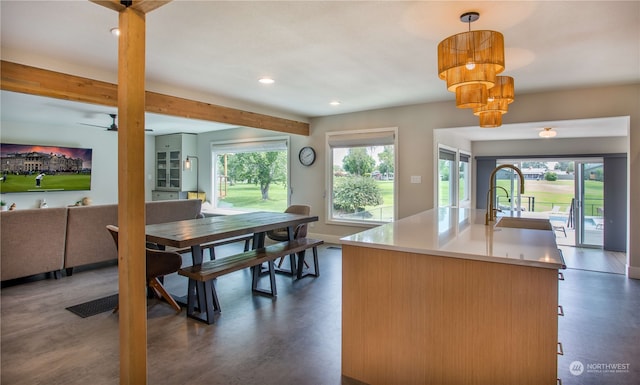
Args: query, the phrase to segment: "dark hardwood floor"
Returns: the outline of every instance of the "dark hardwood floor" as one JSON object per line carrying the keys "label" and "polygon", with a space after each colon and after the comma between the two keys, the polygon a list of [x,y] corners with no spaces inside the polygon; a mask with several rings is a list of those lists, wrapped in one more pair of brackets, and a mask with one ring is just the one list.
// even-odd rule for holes
{"label": "dark hardwood floor", "polygon": [[[250,276],[248,271],[241,271],[219,278],[216,283],[222,309],[214,325],[208,325],[186,318],[184,311],[178,315],[164,302],[148,300],[148,384],[298,384],[321,385],[355,384],[341,376],[341,251],[337,245],[325,245],[320,248],[320,277],[293,281],[289,276],[277,275],[278,298],[250,295]],[[117,267],[109,266],[92,270],[80,271],[58,280],[42,279],[3,287],[1,293],[1,384],[117,384],[119,380],[118,337],[118,315],[106,312],[87,318],[81,318],[68,311],[66,307],[117,292]],[[559,318],[559,337],[565,352],[558,360],[558,372],[563,384],[638,384],[640,378],[640,282],[620,275],[568,269],[560,286],[560,302],[566,315]],[[186,280],[174,274],[166,278],[166,285],[173,294],[185,294]],[[230,254],[243,245],[227,245],[216,250],[218,257]],[[580,375],[570,374],[570,363],[580,361],[584,370]],[[615,364],[626,369],[615,373],[602,364]]]}

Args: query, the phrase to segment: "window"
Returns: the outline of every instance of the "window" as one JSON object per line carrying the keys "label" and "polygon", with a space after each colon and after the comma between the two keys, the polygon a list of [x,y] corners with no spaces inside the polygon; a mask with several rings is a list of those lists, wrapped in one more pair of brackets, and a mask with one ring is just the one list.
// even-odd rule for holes
{"label": "window", "polygon": [[438,162],[438,207],[445,207],[456,206],[456,195],[455,193],[457,185],[456,181],[457,173],[455,168],[456,160],[456,151],[440,147],[439,147]]}
{"label": "window", "polygon": [[454,149],[439,145],[438,152],[438,207],[450,207],[454,206],[463,207],[470,207],[471,191],[471,182],[470,155],[466,153]]}
{"label": "window", "polygon": [[329,222],[370,224],[390,222],[396,218],[397,205],[396,204],[397,190],[395,170],[396,171],[397,128],[388,128],[357,131],[353,131],[327,134],[328,173],[328,186],[329,196],[327,209]]}
{"label": "window", "polygon": [[266,211],[283,212],[288,206],[289,199],[288,178],[288,138],[278,138],[270,139],[259,139],[246,141],[224,142],[212,143],[212,166],[213,196],[211,200],[214,207],[246,211]]}
{"label": "window", "polygon": [[471,176],[470,159],[470,155],[462,152],[459,152],[459,178],[458,176],[459,183],[459,207],[470,208],[471,192]]}

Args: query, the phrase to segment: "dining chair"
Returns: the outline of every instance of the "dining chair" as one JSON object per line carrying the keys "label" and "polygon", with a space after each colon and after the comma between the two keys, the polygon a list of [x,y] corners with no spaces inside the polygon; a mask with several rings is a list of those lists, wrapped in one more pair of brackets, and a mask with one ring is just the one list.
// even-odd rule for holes
{"label": "dining chair", "polygon": [[[266,236],[273,241],[283,242],[289,240],[288,229],[286,228],[282,228],[274,230],[267,231]],[[283,212],[287,213],[303,215],[310,215],[311,206],[307,205],[291,205]],[[305,223],[297,226],[294,230],[293,239],[304,238],[307,234],[307,223]],[[292,275],[295,271],[295,258],[293,254],[290,259],[292,265],[291,269]],[[278,263],[278,269],[282,266],[285,257],[281,257]],[[305,266],[308,267],[308,265],[305,260]]]}
{"label": "dining chair", "polygon": [[[178,271],[181,267],[182,263],[182,259],[181,255],[173,251],[159,250],[153,249],[148,247],[154,245],[149,245],[146,249],[146,280],[147,284],[158,297],[163,298],[175,309],[178,314],[182,311],[179,305],[167,291],[160,280],[164,276]],[[107,225],[106,227],[111,234],[117,247],[118,247],[118,227],[113,225]],[[119,309],[116,306],[115,312]]]}

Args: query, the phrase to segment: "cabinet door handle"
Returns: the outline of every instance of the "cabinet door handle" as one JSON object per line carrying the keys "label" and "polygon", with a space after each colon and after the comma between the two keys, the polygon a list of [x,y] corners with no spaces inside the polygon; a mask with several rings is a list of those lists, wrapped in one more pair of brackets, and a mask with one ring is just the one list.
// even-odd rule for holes
{"label": "cabinet door handle", "polygon": [[558,349],[557,354],[560,355],[564,355],[563,350],[562,343],[560,342],[558,342]]}
{"label": "cabinet door handle", "polygon": [[565,279],[563,273],[564,272],[558,272],[558,279],[562,281],[566,280]]}
{"label": "cabinet door handle", "polygon": [[558,316],[564,316],[564,313],[562,305],[558,305]]}

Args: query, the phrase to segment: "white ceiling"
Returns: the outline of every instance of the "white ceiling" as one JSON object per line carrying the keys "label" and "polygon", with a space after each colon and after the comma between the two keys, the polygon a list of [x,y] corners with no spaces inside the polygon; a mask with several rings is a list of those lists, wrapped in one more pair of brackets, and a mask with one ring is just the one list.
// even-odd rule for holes
{"label": "white ceiling", "polygon": [[[446,37],[467,30],[467,25],[459,21],[460,14],[471,10],[481,12],[480,20],[472,24],[472,29],[490,29],[502,32],[505,36],[506,70],[503,74],[515,77],[516,102],[519,94],[605,85],[640,83],[640,2],[636,1],[504,1],[418,1],[414,2],[394,1],[187,1],[175,0],[147,14],[146,51],[147,89],[201,100],[259,112],[274,111],[273,115],[307,118],[387,107],[455,99],[437,75],[437,43]],[[118,24],[118,13],[88,1],[19,1],[1,0],[0,4],[2,59],[113,82],[117,79],[117,40],[108,32]],[[2,120],[28,119],[58,124],[93,124],[109,126],[114,108],[2,92]],[[201,132],[230,126],[148,114],[145,124],[157,134],[179,131]],[[581,136],[601,135],[603,121],[597,121],[598,129],[591,134],[589,122],[581,121]],[[275,84],[265,86],[256,81],[261,76],[273,76]],[[506,114],[505,125],[498,131],[502,138],[511,127]],[[627,135],[625,125],[608,133]],[[482,138],[490,140],[490,130],[483,130]],[[331,100],[340,100],[340,106],[328,105]],[[540,122],[530,127],[541,128]]]}

